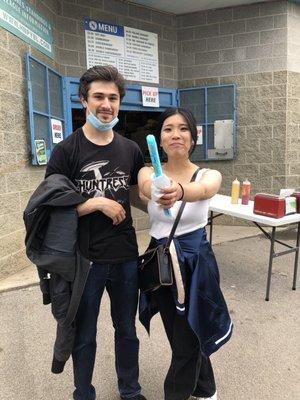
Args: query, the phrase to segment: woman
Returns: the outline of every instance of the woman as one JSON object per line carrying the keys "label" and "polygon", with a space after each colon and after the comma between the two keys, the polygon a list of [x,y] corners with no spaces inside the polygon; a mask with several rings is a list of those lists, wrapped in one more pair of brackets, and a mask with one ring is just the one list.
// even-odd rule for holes
{"label": "woman", "polygon": [[[150,230],[151,240],[149,248],[165,242],[170,233],[173,223],[182,201],[187,202],[176,230],[172,245],[178,260],[173,260],[175,283],[170,287],[163,287],[150,293],[140,295],[140,319],[149,333],[151,317],[159,311],[172,349],[172,361],[164,383],[165,400],[185,400],[191,398],[217,400],[215,381],[209,355],[229,340],[232,332],[232,325],[226,304],[219,286],[219,272],[213,252],[206,238],[205,226],[207,222],[209,199],[217,193],[221,184],[221,175],[217,170],[201,169],[188,158],[196,146],[197,136],[196,121],[190,111],[182,108],[172,108],[165,111],[160,117],[157,128],[159,144],[167,156],[167,160],[163,167],[163,178],[154,178],[152,167],[145,167],[140,170],[138,180],[141,197],[148,199],[148,211],[150,219]],[[172,217],[165,216],[164,208],[170,208]],[[190,182],[192,176],[198,170],[195,182]]]}

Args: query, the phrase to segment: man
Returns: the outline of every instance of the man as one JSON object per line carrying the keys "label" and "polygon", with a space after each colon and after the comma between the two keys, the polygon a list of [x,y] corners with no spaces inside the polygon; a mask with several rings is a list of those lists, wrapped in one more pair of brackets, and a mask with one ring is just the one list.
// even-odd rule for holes
{"label": "man", "polygon": [[138,380],[139,371],[138,364],[139,342],[136,335],[135,322],[138,296],[137,275],[137,244],[130,211],[130,197],[134,205],[138,205],[137,173],[144,163],[141,152],[137,144],[112,131],[116,124],[121,101],[125,94],[125,84],[124,79],[117,69],[111,66],[96,66],[87,70],[80,79],[79,96],[86,113],[86,123],[66,139],[56,145],[48,164],[45,177],[55,173],[66,175],[88,200],[76,207],[79,215],[79,244],[81,252],[92,264],[76,318],[76,336],[72,355],[73,359],[75,390],[72,397],[76,400],[94,400],[96,395],[92,380],[96,350],[96,341],[97,321],[102,294],[106,287],[111,303],[111,315],[115,332],[115,361],[119,390],[121,399],[144,400]]}

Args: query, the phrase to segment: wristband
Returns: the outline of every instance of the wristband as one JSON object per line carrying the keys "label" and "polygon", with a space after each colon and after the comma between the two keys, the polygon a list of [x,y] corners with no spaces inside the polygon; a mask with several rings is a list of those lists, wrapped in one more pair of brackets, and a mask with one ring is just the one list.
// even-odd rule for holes
{"label": "wristband", "polygon": [[182,193],[179,199],[177,200],[180,201],[183,199],[184,195],[184,190],[182,185],[178,182],[179,187],[180,186]]}

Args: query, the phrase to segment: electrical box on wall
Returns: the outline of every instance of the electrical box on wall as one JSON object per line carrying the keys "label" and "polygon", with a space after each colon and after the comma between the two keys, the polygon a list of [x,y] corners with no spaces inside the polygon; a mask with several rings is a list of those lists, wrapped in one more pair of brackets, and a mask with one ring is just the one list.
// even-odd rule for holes
{"label": "electrical box on wall", "polygon": [[234,120],[216,120],[214,123],[214,148],[208,150],[208,159],[232,159],[234,154],[233,150],[234,146]]}

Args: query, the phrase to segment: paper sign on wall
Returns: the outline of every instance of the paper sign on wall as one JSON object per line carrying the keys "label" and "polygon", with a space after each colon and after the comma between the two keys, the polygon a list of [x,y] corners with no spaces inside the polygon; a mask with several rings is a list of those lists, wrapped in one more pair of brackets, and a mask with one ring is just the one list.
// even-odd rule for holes
{"label": "paper sign on wall", "polygon": [[46,165],[47,163],[46,147],[45,140],[41,139],[37,139],[34,141],[35,143],[36,156],[38,165]]}
{"label": "paper sign on wall", "polygon": [[199,125],[197,125],[197,140],[196,144],[198,145],[202,145],[203,143],[203,126]]}
{"label": "paper sign on wall", "polygon": [[142,96],[143,106],[146,107],[159,107],[159,94],[158,89],[159,88],[155,87],[142,86]]}
{"label": "paper sign on wall", "polygon": [[63,139],[63,132],[62,123],[60,120],[52,119],[51,118],[51,123],[52,139],[53,143],[58,143],[62,141]]}

